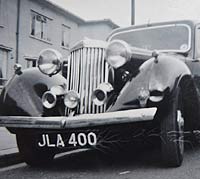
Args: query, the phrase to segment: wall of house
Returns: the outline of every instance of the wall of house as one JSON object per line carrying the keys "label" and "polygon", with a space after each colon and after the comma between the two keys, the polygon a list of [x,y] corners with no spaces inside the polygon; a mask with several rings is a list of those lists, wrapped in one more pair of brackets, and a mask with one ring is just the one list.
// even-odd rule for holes
{"label": "wall of house", "polygon": [[[66,58],[69,53],[69,48],[66,48],[61,46],[62,33],[62,24],[66,25],[71,28],[71,30],[70,45],[74,43],[76,40],[76,34],[78,26],[76,23],[64,16],[60,14],[54,10],[47,7],[39,2],[35,1],[27,0],[21,0],[21,9],[20,20],[20,25],[19,54],[19,61],[23,66],[25,69],[27,61],[26,62],[25,58],[36,58],[41,50],[47,48],[52,48],[57,50]],[[50,37],[50,41],[44,40],[39,39],[32,35],[31,34],[31,14],[33,11],[45,16],[49,18],[47,32],[48,30],[48,36]]]}
{"label": "wall of house", "polygon": [[[93,39],[98,39],[105,40],[108,35],[112,30],[111,26],[106,23],[101,22],[93,23],[88,23],[81,19],[63,10],[62,11],[57,7],[43,0],[20,0],[19,31],[19,48],[18,61],[22,66],[24,68],[30,67],[34,64],[29,60],[36,60],[41,50],[48,48],[52,48],[58,50],[63,56],[65,59],[69,54],[69,50],[77,41],[81,40],[86,37]],[[14,71],[13,67],[16,61],[16,43],[17,21],[17,4],[18,0],[0,0],[0,67],[6,75],[3,76],[7,79],[11,77]],[[36,36],[31,34],[31,22],[33,13],[38,13],[38,14],[46,17],[48,25],[47,29],[49,40],[43,40],[40,38],[36,38]],[[63,25],[70,28],[69,43],[69,47],[63,47],[61,43],[62,41],[62,27]],[[1,61],[5,61],[2,64]]]}
{"label": "wall of house", "polygon": [[17,15],[17,1],[15,0],[0,0],[0,34],[1,32],[0,44],[8,47],[13,48],[15,47],[16,27],[16,22],[17,18],[16,13]]}
{"label": "wall of house", "polygon": [[[0,0],[0,54],[1,62],[3,58],[3,60],[7,60],[7,63],[0,63],[2,66],[3,64],[5,69],[6,67],[7,72],[7,76],[3,76],[4,78],[8,78],[12,76],[10,75],[13,74],[13,68],[12,68],[15,62],[15,57],[16,37],[16,33],[17,9],[17,1],[15,0]],[[1,69],[4,67],[0,67]]]}

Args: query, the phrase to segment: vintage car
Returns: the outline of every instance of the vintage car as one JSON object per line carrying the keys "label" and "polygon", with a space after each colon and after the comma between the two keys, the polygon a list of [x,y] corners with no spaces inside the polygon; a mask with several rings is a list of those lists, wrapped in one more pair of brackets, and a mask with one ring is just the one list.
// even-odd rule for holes
{"label": "vintage car", "polygon": [[115,142],[128,143],[141,135],[150,134],[160,137],[162,159],[166,165],[174,167],[181,165],[184,151],[184,131],[191,131],[200,129],[200,23],[189,20],[149,24],[116,29],[109,35],[106,42],[97,40],[86,39],[76,44],[72,49],[68,59],[64,60],[58,51],[51,49],[45,49],[39,55],[37,63],[39,67],[22,70],[19,64],[15,64],[15,73],[5,86],[0,97],[0,126],[4,126],[12,133],[16,134],[18,148],[26,163],[33,166],[44,164],[52,160],[56,154],[65,151],[88,148],[104,151],[109,148],[111,152]]}

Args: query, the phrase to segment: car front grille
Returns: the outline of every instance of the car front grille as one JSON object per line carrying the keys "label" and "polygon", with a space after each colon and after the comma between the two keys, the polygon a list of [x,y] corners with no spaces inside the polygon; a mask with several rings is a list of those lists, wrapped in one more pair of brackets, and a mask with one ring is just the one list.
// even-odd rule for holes
{"label": "car front grille", "polygon": [[[104,82],[108,82],[108,65],[104,57],[106,43],[102,41],[91,40],[87,39],[82,41],[75,46],[71,51],[70,56],[68,63],[67,82],[68,90],[73,90],[79,93],[80,97],[80,102],[78,107],[76,113],[80,114],[89,113],[101,113],[105,111],[105,105],[103,106],[97,106],[93,104],[92,99],[92,95],[93,91],[97,88],[99,84]],[[68,116],[70,112],[68,108]]]}

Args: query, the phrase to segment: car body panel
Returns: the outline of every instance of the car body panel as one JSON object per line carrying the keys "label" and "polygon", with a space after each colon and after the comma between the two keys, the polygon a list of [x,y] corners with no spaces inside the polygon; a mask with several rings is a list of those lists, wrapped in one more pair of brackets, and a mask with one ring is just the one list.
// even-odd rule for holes
{"label": "car body panel", "polygon": [[[66,79],[60,75],[58,74],[52,77],[50,77],[41,73],[37,68],[32,68],[34,69],[29,69],[25,70],[19,75],[15,74],[9,81],[2,92],[1,97],[1,115],[13,115],[17,116],[21,115],[30,116],[44,116],[49,114],[45,114],[46,112],[48,113],[44,107],[43,107],[41,99],[43,94],[53,86],[60,85],[65,85],[66,83]],[[57,115],[60,113],[56,112],[56,113]]]}
{"label": "car body panel", "polygon": [[[119,95],[115,103],[110,109],[109,111],[125,110],[126,109],[136,108],[140,107],[138,100],[139,93],[141,89],[145,89],[151,92],[156,91],[165,92],[167,89],[170,93],[175,87],[175,86],[180,79],[185,75],[191,75],[190,69],[186,66],[184,62],[176,58],[178,57],[184,59],[182,56],[178,56],[169,54],[161,54],[156,58],[158,59],[152,58],[142,64],[139,69],[139,73],[131,79],[127,83],[122,90]],[[176,67],[178,66],[179,68]]]}

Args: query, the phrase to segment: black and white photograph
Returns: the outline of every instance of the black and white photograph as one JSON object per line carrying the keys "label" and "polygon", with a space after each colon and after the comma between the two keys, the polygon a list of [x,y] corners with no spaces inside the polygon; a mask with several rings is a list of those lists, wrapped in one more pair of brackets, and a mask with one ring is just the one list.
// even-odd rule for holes
{"label": "black and white photograph", "polygon": [[200,2],[195,0],[54,0],[0,0],[0,179],[133,179],[200,179],[200,9]]}

